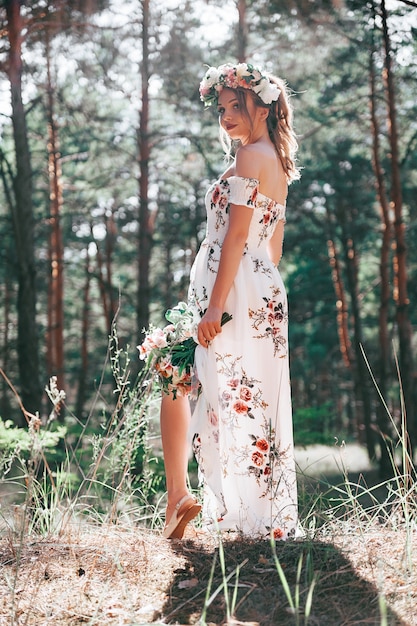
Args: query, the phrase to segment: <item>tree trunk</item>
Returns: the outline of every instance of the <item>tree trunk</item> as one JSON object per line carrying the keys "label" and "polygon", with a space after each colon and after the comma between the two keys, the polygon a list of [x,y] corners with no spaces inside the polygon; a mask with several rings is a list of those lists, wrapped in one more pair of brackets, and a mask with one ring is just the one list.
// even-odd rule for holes
{"label": "tree trunk", "polygon": [[353,358],[348,326],[348,306],[347,302],[336,249],[333,239],[328,239],[327,243],[329,260],[332,272],[332,277],[336,298],[337,320],[337,325],[339,340],[339,347],[345,366],[350,369],[352,368],[352,362]]}
{"label": "tree trunk", "polygon": [[85,282],[83,292],[82,326],[81,337],[81,365],[78,380],[78,387],[75,413],[78,419],[82,419],[85,402],[86,392],[86,383],[88,371],[88,336],[89,322],[90,300],[90,288],[91,278],[90,259],[88,245],[86,249],[85,274]]}
{"label": "tree trunk", "polygon": [[116,225],[114,217],[114,210],[112,209],[109,215],[106,212],[105,222],[106,228],[105,251],[105,257],[107,284],[108,307],[109,311],[108,328],[111,333],[111,328],[117,312],[118,304],[118,300],[116,296],[117,291],[113,284],[113,255],[117,234],[116,229]]}
{"label": "tree trunk", "polygon": [[388,125],[391,156],[391,201],[394,211],[394,236],[395,242],[394,265],[395,284],[394,297],[396,304],[396,316],[399,338],[399,364],[405,407],[404,419],[409,421],[408,428],[412,443],[416,444],[417,435],[413,389],[413,379],[414,369],[412,349],[412,330],[409,315],[408,285],[407,272],[405,229],[402,212],[402,194],[400,173],[394,79],[391,60],[392,56],[391,45],[388,29],[385,0],[381,0],[381,12],[385,56],[384,63],[384,79],[387,96],[388,112]]}
{"label": "tree trunk", "polygon": [[48,164],[50,199],[50,218],[49,251],[50,271],[48,289],[48,315],[47,338],[47,364],[48,376],[56,376],[58,389],[64,389],[64,310],[63,306],[64,292],[63,267],[63,245],[60,218],[62,207],[62,175],[60,161],[59,140],[54,108],[54,91],[51,78],[50,55],[48,28],[46,28],[47,99],[48,143]]}
{"label": "tree trunk", "polygon": [[[376,454],[375,447],[374,435],[372,427],[372,408],[369,385],[370,377],[361,349],[361,345],[363,345],[362,324],[359,303],[358,270],[358,260],[353,239],[344,232],[342,236],[347,278],[347,282],[351,303],[351,316],[353,324],[353,336],[354,334],[353,346],[355,357],[353,362],[354,366],[354,373],[356,392],[356,396],[361,399],[362,405],[363,426],[365,430],[365,439],[368,455],[372,462],[375,458]],[[359,428],[362,429],[362,423]]]}
{"label": "tree trunk", "polygon": [[149,69],[149,0],[142,0],[142,54],[141,77],[141,105],[140,120],[138,134],[139,186],[139,222],[138,245],[138,283],[137,306],[137,328],[139,337],[143,329],[148,327],[149,323],[150,288],[149,272],[150,266],[150,258],[153,241],[153,232],[152,223],[150,219],[148,194],[149,178],[150,145],[149,136],[149,99],[148,86],[150,74]]}
{"label": "tree trunk", "polygon": [[247,44],[248,36],[248,30],[246,16],[246,0],[237,0],[238,18],[237,48],[237,53],[238,61],[242,63],[246,61]]}
{"label": "tree trunk", "polygon": [[[365,432],[365,442],[369,458],[373,459],[375,455],[375,445],[372,430],[372,414],[369,390],[367,382],[369,378],[360,348],[362,341],[362,332],[358,296],[357,259],[352,238],[348,236],[344,222],[346,218],[345,214],[346,210],[342,207],[338,216],[338,222],[342,228],[342,242],[347,276],[347,280],[351,303],[351,317],[353,321],[353,333],[354,337],[353,348],[350,340],[348,324],[349,309],[337,252],[333,239],[329,238],[328,243],[328,252],[336,298],[338,335],[341,354],[345,365],[352,372],[355,390],[355,429],[360,441],[363,440],[363,428]],[[329,224],[331,225],[331,217],[328,213]],[[361,411],[358,410],[359,401],[361,405]]]}
{"label": "tree trunk", "polygon": [[41,410],[42,393],[39,376],[38,332],[36,321],[36,302],[34,236],[34,218],[32,198],[32,178],[31,163],[27,132],[25,112],[22,100],[22,66],[21,49],[23,22],[20,10],[21,0],[5,0],[8,28],[8,35],[10,47],[8,63],[8,74],[11,88],[13,132],[16,157],[16,175],[14,179],[15,209],[13,215],[13,222],[16,246],[16,254],[18,269],[18,339],[17,344],[20,379],[21,399],[26,410],[33,413]]}
{"label": "tree trunk", "polygon": [[[390,253],[392,234],[392,227],[389,210],[389,203],[387,198],[384,174],[380,158],[380,132],[377,114],[376,85],[375,70],[373,58],[375,52],[374,46],[370,56],[370,109],[372,136],[372,161],[376,183],[376,189],[381,215],[382,238],[379,269],[380,277],[379,332],[379,360],[377,372],[377,379],[379,390],[383,398],[387,400],[390,349],[388,328],[389,308],[391,298],[390,281]],[[393,431],[385,408],[382,402],[378,402],[376,413],[378,429],[380,434],[380,449],[379,468],[381,476],[385,476],[392,472],[392,467],[388,450],[386,437]]]}

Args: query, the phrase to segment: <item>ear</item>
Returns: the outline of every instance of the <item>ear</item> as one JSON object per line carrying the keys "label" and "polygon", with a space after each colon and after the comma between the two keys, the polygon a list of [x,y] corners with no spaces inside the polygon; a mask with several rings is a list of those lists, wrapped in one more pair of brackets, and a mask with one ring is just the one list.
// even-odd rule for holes
{"label": "ear", "polygon": [[260,107],[260,112],[259,119],[262,121],[264,121],[268,118],[270,110],[263,107]]}

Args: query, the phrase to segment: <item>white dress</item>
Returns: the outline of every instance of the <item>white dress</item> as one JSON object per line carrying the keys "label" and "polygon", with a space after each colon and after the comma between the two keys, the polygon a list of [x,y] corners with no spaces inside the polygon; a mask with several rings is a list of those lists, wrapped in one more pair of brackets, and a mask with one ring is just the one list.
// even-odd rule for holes
{"label": "white dress", "polygon": [[269,537],[272,532],[276,539],[285,539],[295,534],[297,523],[297,498],[293,443],[288,344],[288,314],[286,293],[279,271],[268,258],[267,243],[279,220],[285,220],[285,207],[258,192],[259,182],[255,179],[232,176],[220,180],[210,187],[206,195],[207,231],[192,268],[188,303],[201,315],[207,307],[217,273],[222,243],[228,228],[230,203],[252,207],[253,211],[248,237],[236,276],[225,305],[225,311],[233,316],[207,349],[199,345],[196,350],[195,365],[202,389],[195,408],[191,424],[192,441],[204,490],[203,523],[220,529],[235,531],[251,537]]}

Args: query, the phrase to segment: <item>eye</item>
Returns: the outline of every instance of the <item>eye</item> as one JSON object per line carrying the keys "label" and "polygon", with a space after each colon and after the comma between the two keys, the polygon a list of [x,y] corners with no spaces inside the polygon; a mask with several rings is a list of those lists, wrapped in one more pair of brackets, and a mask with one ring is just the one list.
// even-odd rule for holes
{"label": "eye", "polygon": [[223,109],[222,107],[218,109],[218,114],[221,115],[224,113],[224,107]]}

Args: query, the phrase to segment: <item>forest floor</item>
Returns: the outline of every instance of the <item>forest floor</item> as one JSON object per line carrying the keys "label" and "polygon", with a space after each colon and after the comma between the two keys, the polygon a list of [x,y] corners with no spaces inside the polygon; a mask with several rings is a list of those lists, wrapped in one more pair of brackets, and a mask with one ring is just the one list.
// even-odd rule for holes
{"label": "forest floor", "polygon": [[[150,530],[136,525],[79,523],[62,521],[59,531],[42,538],[16,532],[19,522],[0,536],[0,626],[97,626],[175,624],[270,626],[308,624],[312,626],[397,625],[417,626],[417,534],[414,521],[404,524],[403,505],[392,504],[389,516],[385,516],[386,508],[370,508],[367,513],[354,498],[342,515],[335,515],[334,519],[308,514],[308,506],[323,510],[321,482],[313,475],[301,492],[303,519],[309,520],[308,537],[285,543],[277,542],[275,552],[269,542],[250,541],[231,536],[216,537],[190,527],[185,539],[169,541],[162,538],[160,527]],[[358,494],[364,478],[359,476],[359,467],[352,466]],[[339,493],[337,486],[334,492],[326,492],[327,504]],[[20,509],[16,507],[15,516],[19,517]]]}

